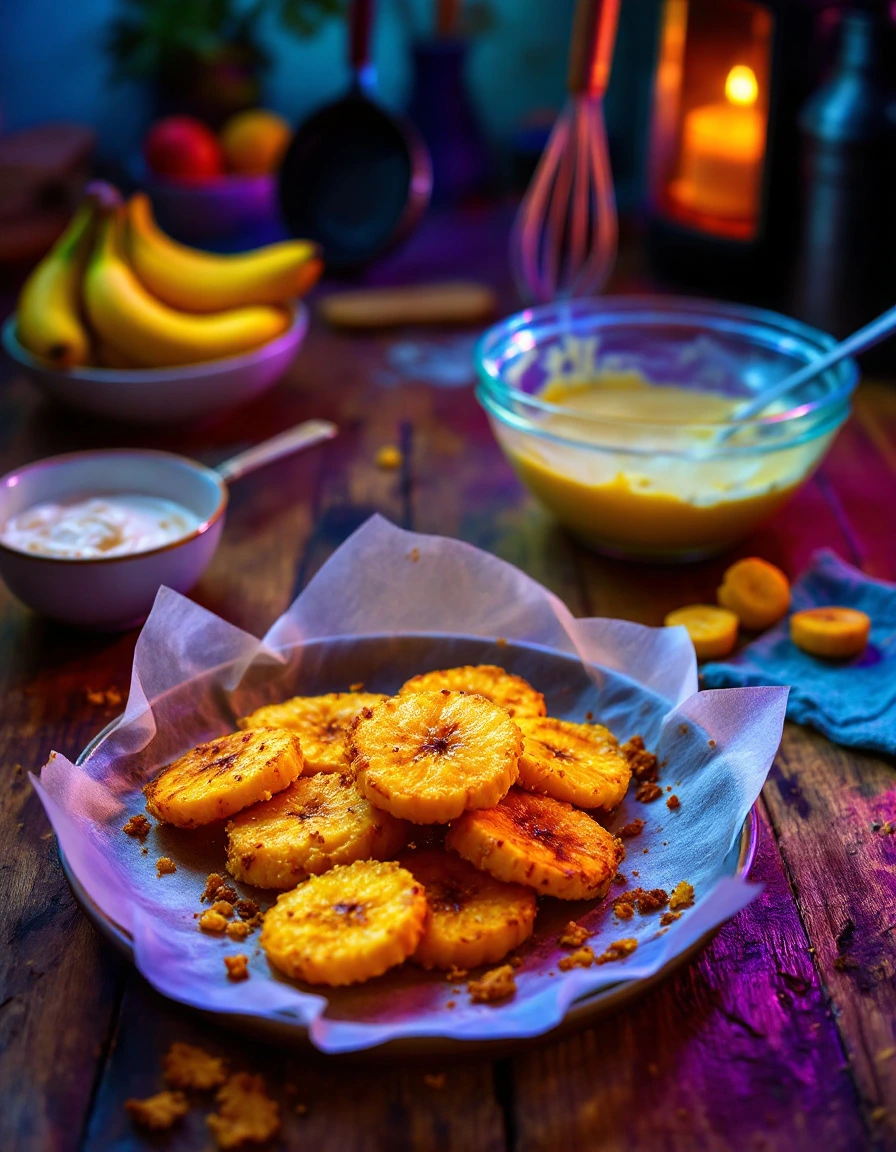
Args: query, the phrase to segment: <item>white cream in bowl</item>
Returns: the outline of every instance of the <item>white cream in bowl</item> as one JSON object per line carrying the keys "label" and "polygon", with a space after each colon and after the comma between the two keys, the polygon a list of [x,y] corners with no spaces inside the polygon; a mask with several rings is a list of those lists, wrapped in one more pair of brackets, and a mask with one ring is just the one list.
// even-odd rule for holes
{"label": "white cream in bowl", "polygon": [[184,506],[165,498],[134,493],[124,493],[57,502],[38,503],[11,517],[0,529],[0,541],[8,547],[25,553],[71,559],[90,559],[138,554],[174,543],[197,529],[200,523],[199,517]]}

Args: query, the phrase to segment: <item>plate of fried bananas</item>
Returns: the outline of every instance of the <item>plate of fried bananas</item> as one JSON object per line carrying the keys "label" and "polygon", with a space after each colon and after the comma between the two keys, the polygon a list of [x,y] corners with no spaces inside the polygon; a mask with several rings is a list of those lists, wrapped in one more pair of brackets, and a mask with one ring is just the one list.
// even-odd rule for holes
{"label": "plate of fried bananas", "polygon": [[[677,864],[704,799],[692,769],[705,758],[706,733],[680,722],[670,737],[665,702],[605,671],[599,677],[571,655],[512,642],[405,636],[309,644],[293,686],[297,692],[231,715],[231,731],[193,746],[151,774],[119,838],[155,907],[136,931],[102,912],[65,861],[76,895],[99,928],[133,953],[136,939],[157,965],[149,979],[169,995],[212,1008],[247,1030],[340,1051],[386,1043],[399,1050],[445,1051],[468,1038],[487,1045],[508,1031],[511,1039],[587,1021],[666,974],[709,941],[715,926],[696,921],[686,948],[664,960],[656,947],[694,911],[695,894],[707,887],[705,860],[683,869]],[[714,869],[723,877],[745,877],[751,863],[754,829],[750,811]],[[262,979],[280,993],[292,989],[320,1011],[308,1017],[270,1010],[269,997],[252,1009]],[[228,998],[189,995],[189,980],[218,984]],[[262,672],[248,698],[271,695]],[[600,973],[597,988],[577,990],[579,979]],[[234,947],[246,963],[231,978]],[[602,697],[614,727],[600,722]],[[632,694],[624,729],[618,718]],[[563,983],[569,992],[550,1006]]]}

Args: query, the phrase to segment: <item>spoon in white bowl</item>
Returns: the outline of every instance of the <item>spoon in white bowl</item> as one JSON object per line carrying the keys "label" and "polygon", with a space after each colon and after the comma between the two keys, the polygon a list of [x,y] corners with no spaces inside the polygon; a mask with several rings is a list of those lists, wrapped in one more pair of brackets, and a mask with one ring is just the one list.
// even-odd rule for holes
{"label": "spoon in white bowl", "polygon": [[718,442],[726,440],[736,432],[741,423],[759,414],[771,403],[832,367],[847,357],[861,352],[884,340],[896,330],[896,305],[819,357],[813,360],[802,368],[778,381],[769,388],[737,408],[732,413],[733,425],[726,427],[717,438]]}

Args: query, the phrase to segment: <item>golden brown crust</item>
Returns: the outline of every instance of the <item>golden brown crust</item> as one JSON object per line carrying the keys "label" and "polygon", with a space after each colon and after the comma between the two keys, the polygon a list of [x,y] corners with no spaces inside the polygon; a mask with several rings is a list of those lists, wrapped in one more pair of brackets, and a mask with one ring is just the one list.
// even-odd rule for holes
{"label": "golden brown crust", "polygon": [[446,838],[446,845],[478,867],[505,881],[525,884],[543,894],[565,899],[591,899],[605,894],[624,852],[622,844],[588,815],[563,802],[513,788],[499,805],[489,810],[466,813],[453,824]]}
{"label": "golden brown crust", "polygon": [[225,818],[283,789],[303,772],[303,758],[298,739],[291,732],[268,729],[257,729],[227,735],[198,746],[173,763],[144,788],[148,811],[159,820],[185,828],[192,828]]}
{"label": "golden brown crust", "polygon": [[309,876],[323,873],[338,864],[348,864],[361,859],[390,859],[408,842],[409,826],[371,803],[363,796],[350,776],[334,773],[320,773],[309,777],[303,776],[270,800],[253,806],[238,814],[227,826],[227,868],[236,879],[263,888],[288,890]]}
{"label": "golden brown crust", "polygon": [[453,980],[461,979],[467,974],[464,970],[499,961],[531,935],[537,910],[534,892],[522,886],[504,883],[480,871],[456,855],[438,848],[412,850],[402,854],[397,861],[425,887],[428,912],[425,930],[412,959],[424,967],[446,969]]}
{"label": "golden brown crust", "polygon": [[320,772],[348,772],[346,733],[363,708],[371,707],[386,698],[380,694],[349,692],[307,697],[295,697],[277,704],[268,705],[237,721],[240,728],[270,727],[290,730],[299,737],[305,761],[304,774],[311,775]]}
{"label": "golden brown crust", "polygon": [[489,807],[499,802],[516,779],[522,743],[520,731],[504,710],[483,697],[445,690],[396,696],[362,712],[349,733],[350,757],[359,788],[371,802],[398,817],[420,824],[447,823],[467,809]]}
{"label": "golden brown crust", "polygon": [[519,719],[518,724],[523,735],[523,752],[520,758],[519,785],[530,791],[543,793],[581,808],[610,810],[616,807],[624,798],[631,776],[631,768],[616,739],[607,729],[595,724],[580,724],[547,717]]}
{"label": "golden brown crust", "polygon": [[266,913],[260,942],[272,964],[289,976],[314,984],[341,985],[367,980],[402,962],[413,953],[423,932],[427,911],[424,889],[411,874],[393,862],[360,861],[350,865],[339,866],[278,897],[277,903]]}
{"label": "golden brown crust", "polygon": [[439,670],[416,676],[407,681],[400,690],[399,694],[414,693],[425,691],[439,691],[445,689],[481,695],[506,710],[511,717],[533,717],[546,715],[546,707],[543,695],[521,677],[508,673],[502,668],[492,665],[475,665]]}

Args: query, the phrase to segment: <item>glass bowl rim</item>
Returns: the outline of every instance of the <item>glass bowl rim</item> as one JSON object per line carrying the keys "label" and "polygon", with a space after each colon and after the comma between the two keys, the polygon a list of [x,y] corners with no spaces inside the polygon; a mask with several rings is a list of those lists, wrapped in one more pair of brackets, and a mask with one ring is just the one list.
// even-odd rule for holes
{"label": "glass bowl rim", "polygon": [[[504,344],[511,335],[541,322],[553,320],[562,311],[574,317],[601,317],[608,321],[638,323],[646,329],[664,323],[692,324],[703,317],[708,329],[736,330],[747,336],[759,331],[796,338],[824,353],[837,343],[833,336],[795,319],[768,309],[695,297],[648,295],[620,295],[563,301],[522,310],[489,327],[481,336],[474,347],[474,361],[479,380],[480,403],[487,397],[489,410],[504,408],[508,399],[542,412],[581,419],[611,427],[710,428],[717,432],[727,429],[795,424],[813,415],[820,424],[835,409],[847,403],[859,380],[859,368],[854,358],[847,358],[818,376],[821,381],[836,377],[839,383],[828,394],[787,411],[744,420],[705,422],[665,420],[651,423],[642,419],[614,416],[594,416],[573,407],[552,403],[512,386],[489,363],[493,346]],[[787,446],[784,442],[777,443],[778,449]]]}

